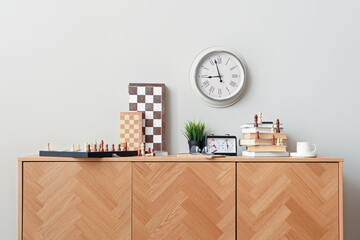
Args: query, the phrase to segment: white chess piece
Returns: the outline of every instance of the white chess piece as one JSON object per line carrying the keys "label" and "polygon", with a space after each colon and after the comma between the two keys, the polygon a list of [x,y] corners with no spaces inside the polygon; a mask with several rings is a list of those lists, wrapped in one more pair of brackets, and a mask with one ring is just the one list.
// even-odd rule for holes
{"label": "white chess piece", "polygon": [[273,124],[271,128],[271,133],[275,133],[275,130]]}
{"label": "white chess piece", "polygon": [[141,156],[145,156],[145,145],[143,142],[141,145]]}
{"label": "white chess piece", "polygon": [[50,143],[48,143],[47,146],[47,151],[50,151]]}
{"label": "white chess piece", "polygon": [[86,141],[84,144],[84,151],[87,152],[87,148],[88,144]]}
{"label": "white chess piece", "polygon": [[259,111],[258,124],[262,124],[262,111],[261,110]]}
{"label": "white chess piece", "polygon": [[77,149],[77,151],[81,151],[80,146],[80,144],[78,144]]}
{"label": "white chess piece", "polygon": [[71,151],[75,151],[75,148],[73,143],[72,146]]}
{"label": "white chess piece", "polygon": [[276,142],[276,146],[280,146],[280,139],[277,139]]}
{"label": "white chess piece", "polygon": [[283,139],[281,137],[280,142],[280,146],[283,146]]}

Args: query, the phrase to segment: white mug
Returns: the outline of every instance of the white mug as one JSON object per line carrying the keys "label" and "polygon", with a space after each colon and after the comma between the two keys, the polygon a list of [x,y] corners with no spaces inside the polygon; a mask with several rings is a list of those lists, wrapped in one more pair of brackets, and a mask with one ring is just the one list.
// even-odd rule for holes
{"label": "white mug", "polygon": [[[317,149],[315,144],[312,144],[308,142],[297,142],[297,153],[300,154],[315,154]],[[313,150],[311,149],[313,146]]]}

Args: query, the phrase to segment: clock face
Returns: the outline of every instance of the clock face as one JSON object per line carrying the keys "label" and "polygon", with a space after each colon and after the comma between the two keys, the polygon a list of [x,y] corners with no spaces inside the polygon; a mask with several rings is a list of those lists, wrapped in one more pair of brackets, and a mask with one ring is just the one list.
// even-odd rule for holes
{"label": "clock face", "polygon": [[236,153],[236,139],[234,138],[230,138],[208,137],[207,140],[207,145],[209,149],[211,152],[222,153]]}
{"label": "clock face", "polygon": [[225,47],[214,47],[205,50],[196,57],[190,71],[190,84],[195,94],[205,103],[214,107],[226,107],[238,102],[245,87],[246,79],[246,65],[244,59],[237,53],[233,50]]}
{"label": "clock face", "polygon": [[211,53],[202,58],[202,59],[199,63],[196,74],[196,83],[202,94],[209,98],[217,100],[223,100],[231,98],[238,93],[241,89],[243,85],[244,79],[244,70],[241,62],[233,55],[231,53],[218,51]]}

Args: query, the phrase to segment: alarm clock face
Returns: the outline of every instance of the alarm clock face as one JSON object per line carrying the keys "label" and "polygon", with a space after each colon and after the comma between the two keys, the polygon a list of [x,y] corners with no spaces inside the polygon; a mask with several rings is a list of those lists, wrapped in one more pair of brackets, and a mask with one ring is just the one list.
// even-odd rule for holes
{"label": "alarm clock face", "polygon": [[219,107],[225,107],[233,104],[239,100],[242,92],[244,90],[246,77],[245,63],[241,56],[232,50],[221,47],[217,47],[215,48],[207,49],[198,56],[194,61],[191,72],[190,82],[194,92],[196,94],[206,103],[212,106]]}
{"label": "alarm clock face", "polygon": [[223,136],[208,136],[206,140],[207,144],[205,145],[208,147],[209,151],[214,153],[219,154],[236,155],[237,151],[236,141],[236,137],[227,136],[221,137]]}

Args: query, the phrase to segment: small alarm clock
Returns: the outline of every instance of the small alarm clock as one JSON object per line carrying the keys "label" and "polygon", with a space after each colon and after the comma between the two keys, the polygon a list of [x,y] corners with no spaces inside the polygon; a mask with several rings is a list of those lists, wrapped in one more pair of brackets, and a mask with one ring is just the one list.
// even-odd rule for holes
{"label": "small alarm clock", "polygon": [[231,136],[228,134],[224,134],[226,135],[210,135],[206,136],[205,140],[205,144],[207,147],[209,152],[216,154],[226,155],[235,156],[237,155],[237,140],[236,136]]}

